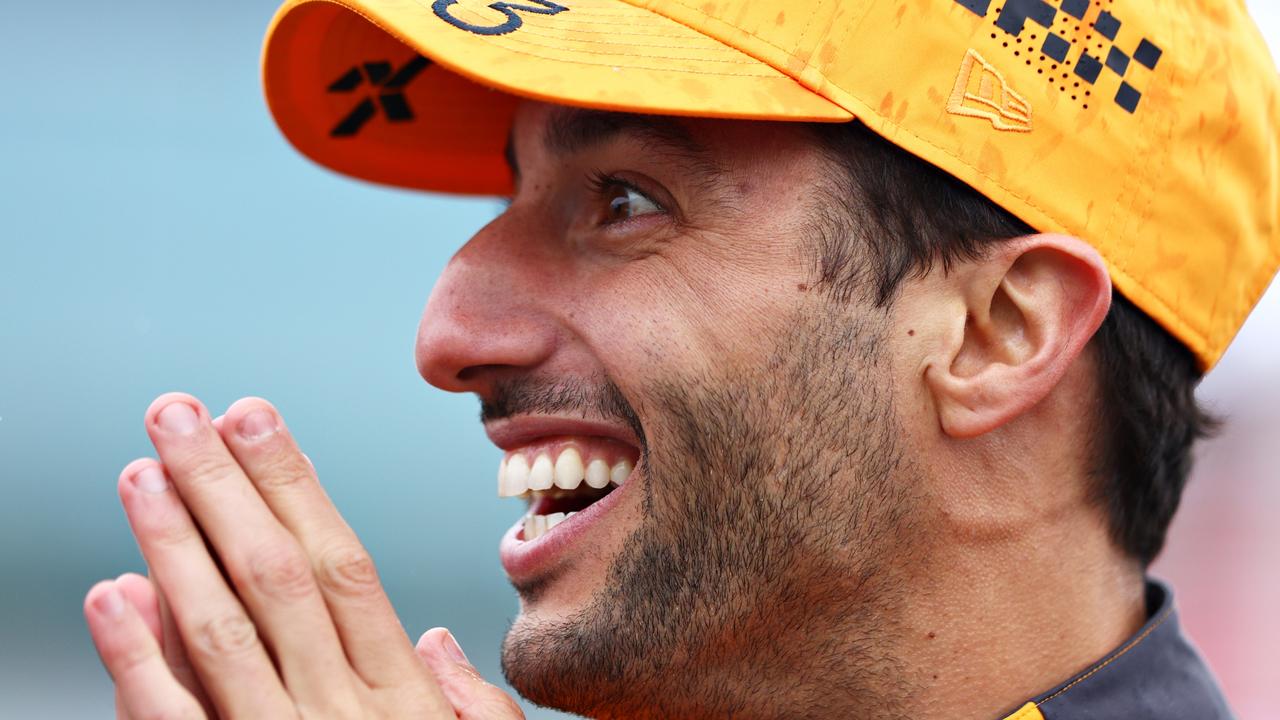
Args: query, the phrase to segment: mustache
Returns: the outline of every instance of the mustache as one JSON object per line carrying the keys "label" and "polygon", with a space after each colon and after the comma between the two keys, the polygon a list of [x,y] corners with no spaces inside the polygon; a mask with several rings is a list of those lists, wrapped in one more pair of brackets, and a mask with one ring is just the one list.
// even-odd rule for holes
{"label": "mustache", "polygon": [[596,376],[587,380],[559,380],[550,382],[533,378],[509,378],[496,382],[489,398],[481,398],[480,419],[482,423],[503,419],[523,414],[575,413],[587,418],[620,421],[631,429],[640,443],[642,452],[647,449],[646,438],[638,415],[617,385],[605,376]]}

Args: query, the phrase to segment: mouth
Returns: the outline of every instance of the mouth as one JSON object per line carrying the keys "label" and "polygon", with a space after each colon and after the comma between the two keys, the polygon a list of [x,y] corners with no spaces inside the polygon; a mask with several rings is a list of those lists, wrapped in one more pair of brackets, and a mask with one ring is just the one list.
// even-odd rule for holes
{"label": "mouth", "polygon": [[607,521],[608,511],[619,503],[638,462],[639,450],[635,446],[614,438],[595,435],[558,435],[539,437],[510,444],[500,464],[497,477],[498,495],[505,498],[521,498],[527,501],[527,512],[504,536],[500,550],[502,563],[513,581],[534,578],[572,555],[572,549]]}
{"label": "mouth", "polygon": [[634,451],[630,448],[596,438],[562,438],[546,447],[528,447],[508,453],[501,463],[498,474],[498,493],[500,497],[520,497],[528,499],[529,511],[524,517],[519,539],[526,542],[535,540],[551,531],[561,523],[606,497],[624,484],[634,467]]}

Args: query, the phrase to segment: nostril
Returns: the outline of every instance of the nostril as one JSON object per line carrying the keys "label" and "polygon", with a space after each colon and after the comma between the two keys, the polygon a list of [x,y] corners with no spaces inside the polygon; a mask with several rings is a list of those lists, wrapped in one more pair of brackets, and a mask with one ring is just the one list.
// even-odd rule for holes
{"label": "nostril", "polygon": [[490,374],[500,370],[503,366],[495,364],[485,364],[481,365],[474,365],[468,366],[459,371],[456,376],[459,381],[463,383],[470,383],[476,379],[486,374]]}

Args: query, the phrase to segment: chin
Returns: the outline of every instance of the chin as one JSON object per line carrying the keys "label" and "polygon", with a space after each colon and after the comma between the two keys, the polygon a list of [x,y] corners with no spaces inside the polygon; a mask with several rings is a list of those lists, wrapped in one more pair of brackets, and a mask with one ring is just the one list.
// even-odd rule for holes
{"label": "chin", "polygon": [[502,671],[508,683],[525,699],[538,705],[586,716],[597,716],[603,700],[587,689],[597,683],[575,683],[576,669],[560,661],[565,657],[564,642],[570,621],[565,618],[550,619],[534,611],[523,611],[513,623],[504,640],[502,651]]}
{"label": "chin", "polygon": [[[638,718],[646,714],[644,704],[635,702],[636,690],[652,686],[656,668],[647,667],[656,657],[666,657],[645,643],[639,643],[631,625],[619,616],[617,590],[611,589],[609,568],[588,566],[575,566],[546,578],[516,585],[521,597],[521,611],[509,628],[502,647],[502,670],[509,684],[522,696],[535,704],[593,718],[618,717]],[[603,565],[607,558],[592,558]]]}
{"label": "chin", "polygon": [[520,611],[507,633],[502,648],[502,670],[509,684],[524,698],[539,705],[591,717],[610,717],[608,710],[626,704],[620,693],[622,672],[633,664],[620,662],[621,657],[635,653],[618,653],[616,647],[627,642],[613,611],[618,602],[608,580],[618,553],[599,546],[573,563],[565,563],[531,578],[511,579],[520,599]]}

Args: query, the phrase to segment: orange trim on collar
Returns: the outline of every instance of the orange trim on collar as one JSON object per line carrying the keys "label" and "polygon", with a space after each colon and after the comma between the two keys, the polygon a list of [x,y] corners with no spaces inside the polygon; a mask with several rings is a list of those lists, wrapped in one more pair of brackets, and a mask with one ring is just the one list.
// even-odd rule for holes
{"label": "orange trim on collar", "polygon": [[1004,720],[1045,720],[1035,703],[1029,702],[1014,713]]}

